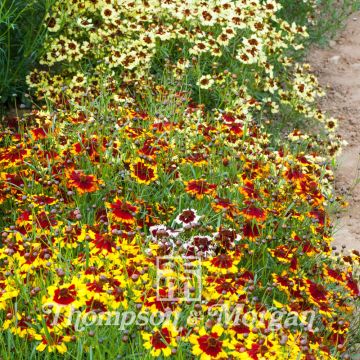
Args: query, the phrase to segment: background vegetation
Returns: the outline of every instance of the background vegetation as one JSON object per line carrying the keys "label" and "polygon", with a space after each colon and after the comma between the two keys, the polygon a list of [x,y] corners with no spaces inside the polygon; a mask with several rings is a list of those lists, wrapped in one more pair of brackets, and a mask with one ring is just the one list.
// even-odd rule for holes
{"label": "background vegetation", "polygon": [[24,95],[26,88],[25,78],[29,71],[36,63],[41,54],[42,44],[47,31],[44,25],[44,17],[53,2],[52,0],[2,0],[0,3],[0,107],[15,105],[16,102],[26,102]]}

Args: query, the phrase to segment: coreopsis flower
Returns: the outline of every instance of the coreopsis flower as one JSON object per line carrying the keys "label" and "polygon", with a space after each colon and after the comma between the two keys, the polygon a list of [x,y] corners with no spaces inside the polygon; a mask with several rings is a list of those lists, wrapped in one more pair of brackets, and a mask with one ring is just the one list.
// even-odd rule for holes
{"label": "coreopsis flower", "polygon": [[152,165],[148,163],[142,159],[139,158],[130,163],[131,174],[131,177],[135,179],[138,183],[145,184],[147,185],[153,182],[158,178],[156,165]]}
{"label": "coreopsis flower", "polygon": [[244,223],[243,228],[243,234],[245,238],[248,238],[252,240],[260,236],[260,231],[259,231],[261,227],[257,224],[252,224],[254,223],[248,221]]}
{"label": "coreopsis flower", "polygon": [[59,200],[54,197],[52,197],[44,195],[34,195],[32,198],[32,203],[36,206],[42,207],[50,205],[53,205],[58,202],[58,201]]}
{"label": "coreopsis flower", "polygon": [[138,211],[138,207],[135,206],[124,200],[118,199],[120,198],[115,198],[113,203],[108,203],[106,204],[109,209],[110,209],[111,213],[112,219],[119,222],[128,224],[132,224],[134,223],[136,219],[136,215]]}
{"label": "coreopsis flower", "polygon": [[328,293],[326,289],[323,285],[319,284],[317,284],[308,279],[305,282],[305,292],[306,292],[308,296],[308,300],[312,303],[316,305],[318,305],[323,304],[321,303],[327,304],[328,300]]}
{"label": "coreopsis flower", "polygon": [[[10,330],[11,334],[15,334],[21,338],[33,337],[36,333],[33,327],[34,322],[33,318],[27,316],[23,313],[20,314],[19,312],[14,313],[9,310],[7,317],[2,326],[2,330]],[[11,315],[11,319],[10,316],[8,316]]]}
{"label": "coreopsis flower", "polygon": [[67,171],[66,176],[68,180],[67,184],[69,188],[73,188],[75,189],[81,194],[89,193],[97,191],[99,189],[98,185],[100,182],[96,177],[95,175],[87,175],[81,170],[73,170],[68,172]]}
{"label": "coreopsis flower", "polygon": [[49,296],[48,298],[44,298],[43,303],[48,304],[59,307],[66,307],[70,305],[76,308],[80,304],[83,299],[81,299],[83,295],[83,285],[77,280],[73,279],[72,283],[57,284],[49,286],[47,290]]}
{"label": "coreopsis flower", "polygon": [[213,239],[209,236],[201,235],[196,235],[191,238],[190,241],[184,243],[183,246],[184,247],[186,256],[196,256],[198,255],[207,258],[214,255],[215,254],[216,244]]}
{"label": "coreopsis flower", "polygon": [[184,182],[186,186],[185,191],[190,194],[194,196],[198,199],[202,199],[205,195],[214,195],[217,187],[215,184],[211,184],[202,179],[200,180],[192,180],[185,182]]}
{"label": "coreopsis flower", "polygon": [[325,125],[326,129],[330,132],[334,132],[337,128],[338,126],[338,121],[334,118],[330,118],[326,120]]}
{"label": "coreopsis flower", "polygon": [[251,220],[264,221],[266,218],[266,211],[256,206],[250,201],[245,201],[245,204],[248,206],[241,211],[245,218],[251,221]]}
{"label": "coreopsis flower", "polygon": [[357,281],[355,277],[355,280],[351,271],[348,271],[347,275],[346,276],[346,285],[345,283],[346,289],[348,289],[349,290],[352,295],[352,296],[359,297],[360,295],[360,289]]}
{"label": "coreopsis flower", "polygon": [[[253,359],[261,359],[262,355],[266,354],[268,358],[279,359],[292,358],[296,358],[298,353],[296,350],[291,354],[288,353],[287,348],[284,349],[279,343],[278,339],[274,336],[269,336],[269,338],[261,339],[263,341],[250,340],[246,340],[247,346],[243,347],[239,353],[237,357],[242,360]],[[237,349],[240,350],[240,348]],[[235,353],[232,354],[235,355]]]}
{"label": "coreopsis flower", "polygon": [[274,274],[272,274],[273,280],[276,285],[277,283],[277,287],[295,298],[300,299],[302,298],[301,292],[306,289],[305,288],[304,282],[302,279],[298,279],[294,278],[288,276],[286,272],[283,272],[282,275]]}
{"label": "coreopsis flower", "polygon": [[56,219],[56,215],[43,211],[42,211],[36,215],[35,219],[37,227],[44,230],[49,230],[49,229],[60,225],[58,221]]}
{"label": "coreopsis flower", "polygon": [[246,199],[259,199],[260,197],[259,191],[256,189],[254,184],[252,181],[246,180],[243,186],[239,187],[239,192],[244,195]]}
{"label": "coreopsis flower", "polygon": [[301,130],[295,129],[288,135],[288,139],[292,140],[292,141],[305,140],[309,138],[309,136],[303,133]]}
{"label": "coreopsis flower", "polygon": [[37,140],[44,139],[48,136],[47,135],[46,131],[42,128],[35,128],[30,131],[32,137],[35,141]]}
{"label": "coreopsis flower", "polygon": [[60,235],[56,236],[55,241],[62,247],[73,248],[77,248],[85,239],[87,235],[86,232],[86,228],[75,225],[76,226],[73,226],[65,227],[64,232],[63,234],[58,234]]}
{"label": "coreopsis flower", "polygon": [[181,231],[171,229],[164,225],[154,225],[149,228],[151,242],[160,246],[164,254],[171,254],[171,253],[176,246],[175,242],[180,232]]}
{"label": "coreopsis flower", "polygon": [[21,146],[13,146],[0,150],[0,164],[5,167],[10,164],[11,165],[16,165],[23,162],[29,155],[30,157],[30,150],[25,148],[22,144]]}
{"label": "coreopsis flower", "polygon": [[228,199],[217,197],[216,197],[214,202],[211,205],[215,212],[222,212],[225,214],[227,218],[232,219],[240,213],[237,205],[233,203]]}
{"label": "coreopsis flower", "polygon": [[232,277],[227,274],[225,275],[221,274],[221,275],[207,278],[209,285],[206,289],[207,292],[209,292],[209,297],[213,300],[217,300],[220,298],[227,299],[230,301],[236,301],[239,299],[239,295],[244,295],[245,291],[241,285],[240,281],[237,281]]}
{"label": "coreopsis flower", "polygon": [[54,294],[53,301],[61,305],[68,305],[75,301],[77,293],[75,289],[75,285],[73,284],[68,286],[63,286],[54,290]]}
{"label": "coreopsis flower", "polygon": [[47,16],[45,20],[46,21],[46,25],[49,32],[55,32],[59,31],[61,27],[61,23],[60,19],[52,16]]}
{"label": "coreopsis flower", "polygon": [[223,249],[230,250],[234,248],[237,243],[241,240],[241,237],[235,230],[231,229],[220,228],[218,232],[214,233],[214,241],[217,245],[218,246]]}
{"label": "coreopsis flower", "polygon": [[212,75],[205,75],[201,77],[200,77],[197,83],[198,86],[202,89],[208,89],[213,85],[215,81],[214,80],[211,76]]}
{"label": "coreopsis flower", "polygon": [[229,358],[228,357],[225,351],[226,348],[233,348],[233,346],[228,339],[222,339],[222,335],[224,331],[220,324],[216,324],[207,332],[203,326],[200,330],[198,334],[191,334],[189,337],[189,341],[192,345],[192,353],[196,356],[200,356],[198,357],[202,360]]}
{"label": "coreopsis flower", "polygon": [[175,220],[176,223],[183,226],[185,228],[191,228],[196,226],[199,224],[200,216],[197,215],[197,211],[193,209],[187,209],[182,211],[182,213],[177,216]]}
{"label": "coreopsis flower", "polygon": [[142,337],[144,341],[143,345],[145,349],[149,350],[151,355],[157,358],[161,356],[168,357],[172,355],[172,350],[176,348],[177,344],[176,341],[176,337],[178,333],[172,323],[167,321],[162,324],[161,330],[155,327],[151,333],[143,332]]}
{"label": "coreopsis flower", "polygon": [[327,264],[323,264],[323,271],[325,276],[331,281],[335,283],[344,283],[345,279],[345,273],[342,271],[338,269],[334,269],[330,268]]}
{"label": "coreopsis flower", "polygon": [[190,163],[194,165],[192,166],[199,166],[199,167],[207,164],[208,162],[207,160],[208,156],[207,154],[197,153],[199,152],[195,152],[190,155],[184,158],[183,161],[185,163]]}
{"label": "coreopsis flower", "polygon": [[235,256],[231,253],[223,253],[209,259],[207,263],[204,264],[213,272],[216,273],[234,273],[238,272],[238,269],[237,264],[239,263],[240,259],[241,258],[235,258]]}
{"label": "coreopsis flower", "polygon": [[280,245],[274,249],[268,249],[268,250],[273,257],[278,259],[280,262],[285,263],[291,263],[292,260],[296,251],[296,248],[292,248],[292,249],[285,245]]}
{"label": "coreopsis flower", "polygon": [[35,349],[41,352],[45,350],[46,349],[49,353],[56,352],[56,351],[62,354],[66,353],[67,351],[66,343],[71,341],[71,336],[65,336],[57,334],[54,332],[50,332],[52,333],[44,334],[37,334],[34,336],[36,340],[40,340],[41,341],[37,347]]}
{"label": "coreopsis flower", "polygon": [[117,244],[116,239],[112,234],[108,234],[106,233],[104,234],[89,232],[89,235],[92,240],[92,244],[93,244],[91,251],[93,253],[98,254],[102,254],[100,253],[107,255],[115,251],[116,247]]}

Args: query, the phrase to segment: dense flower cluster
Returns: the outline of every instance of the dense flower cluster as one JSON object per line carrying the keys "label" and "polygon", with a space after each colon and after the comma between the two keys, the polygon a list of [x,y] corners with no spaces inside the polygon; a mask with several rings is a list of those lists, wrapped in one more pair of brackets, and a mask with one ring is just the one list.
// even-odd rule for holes
{"label": "dense flower cluster", "polygon": [[[333,174],[318,154],[301,149],[294,153],[287,145],[274,147],[271,143],[271,136],[258,126],[234,113],[217,111],[209,115],[199,107],[190,106],[181,110],[181,116],[176,120],[154,116],[119,107],[114,128],[104,126],[101,131],[90,115],[80,114],[75,122],[68,112],[34,111],[23,119],[9,117],[1,135],[1,198],[3,213],[2,247],[0,251],[1,289],[0,305],[5,315],[4,329],[36,344],[38,350],[66,352],[70,345],[86,337],[65,320],[75,308],[83,318],[95,313],[106,318],[114,311],[133,310],[142,314],[171,313],[171,317],[159,327],[143,326],[132,330],[131,336],[141,335],[143,347],[155,357],[174,355],[180,348],[183,353],[198,355],[201,359],[220,358],[259,359],[275,356],[280,359],[333,359],[346,350],[347,319],[359,294],[353,267],[359,260],[359,254],[336,259],[331,258],[331,226],[324,207],[333,198],[328,186]],[[190,318],[192,307],[180,298],[171,302],[159,300],[156,290],[157,257],[186,255],[202,262],[202,299],[194,304],[202,318]],[[316,331],[303,325],[270,329],[267,320],[274,305],[289,311],[313,310],[316,314]],[[242,314],[265,314],[265,319],[245,325],[221,325],[214,320],[210,310],[219,305],[242,306]],[[158,290],[162,296],[181,291],[181,276],[172,290],[165,282]],[[62,315],[55,325],[52,320],[58,311]],[[184,273],[186,264],[180,262],[178,271]],[[174,325],[176,317],[185,319]],[[122,341],[120,336],[107,341]]]}
{"label": "dense flower cluster", "polygon": [[[342,140],[335,133],[337,122],[316,108],[316,100],[323,92],[307,64],[296,64],[289,54],[301,47],[301,39],[307,36],[306,28],[285,22],[277,15],[280,5],[272,0],[211,1],[187,0],[94,0],[56,1],[47,19],[48,36],[41,65],[27,77],[38,98],[47,100],[49,105],[20,117],[6,117],[0,130],[0,307],[3,318],[2,328],[10,337],[23,339],[33,350],[74,354],[89,352],[89,358],[123,356],[191,359],[337,359],[347,353],[352,314],[359,296],[358,278],[359,252],[332,255],[332,227],[327,210],[329,204],[343,201],[332,192],[332,157],[341,150]],[[315,119],[324,125],[327,136],[310,135],[292,127],[283,139],[273,135],[264,126],[295,114],[299,118]],[[288,314],[301,314],[299,321],[272,323],[273,313],[280,310]],[[239,309],[243,321],[239,323],[233,318],[218,319],[225,309]],[[108,326],[118,314],[127,314],[124,320],[120,327]],[[190,268],[201,269],[194,278],[187,278]],[[142,321],[155,316],[167,319],[161,322]],[[130,320],[133,315],[142,320],[133,327]],[[315,315],[311,321],[303,316],[305,311]]]}
{"label": "dense flower cluster", "polygon": [[[28,77],[28,84],[38,90],[37,94],[57,104],[83,103],[95,98],[107,91],[113,103],[132,102],[134,93],[140,96],[165,78],[175,83],[178,90],[191,90],[195,98],[212,106],[216,103],[229,102],[231,107],[243,107],[244,93],[252,101],[254,107],[274,113],[278,112],[280,107],[290,106],[293,110],[311,117],[315,117],[314,98],[322,93],[314,76],[308,74],[306,67],[294,64],[289,51],[301,48],[301,39],[308,36],[304,27],[288,23],[275,14],[282,6],[273,0],[215,1],[186,0],[150,1],[112,0],[106,1],[96,0],[92,1],[57,1],[47,20],[49,35],[45,46],[46,52],[41,62],[44,68],[35,70]],[[229,92],[233,94],[229,100]]]}

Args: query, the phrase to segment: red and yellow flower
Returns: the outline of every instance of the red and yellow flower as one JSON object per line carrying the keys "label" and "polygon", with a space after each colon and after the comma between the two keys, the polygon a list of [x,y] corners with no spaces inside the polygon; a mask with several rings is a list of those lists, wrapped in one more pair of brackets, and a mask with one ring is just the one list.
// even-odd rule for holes
{"label": "red and yellow flower", "polygon": [[139,183],[143,184],[148,185],[158,179],[157,169],[156,165],[153,165],[140,158],[137,158],[130,164],[131,176],[133,178]]}
{"label": "red and yellow flower", "polygon": [[196,197],[197,199],[201,199],[206,195],[215,195],[215,192],[217,187],[215,184],[211,184],[205,181],[206,180],[199,179],[201,180],[192,180],[184,182],[186,186],[185,191],[191,195]]}
{"label": "red and yellow flower", "polygon": [[95,175],[87,175],[81,170],[71,170],[66,173],[67,181],[68,179],[67,184],[69,188],[73,188],[75,189],[81,194],[89,193],[97,191],[99,188],[98,184],[102,182],[98,180]]}
{"label": "red and yellow flower", "polygon": [[161,330],[155,327],[152,333],[143,332],[142,337],[144,341],[143,345],[145,349],[149,350],[152,356],[158,358],[161,356],[168,357],[172,355],[172,351],[176,352],[176,348],[177,344],[176,341],[176,337],[178,333],[174,326],[171,322],[167,321],[162,324]]}
{"label": "red and yellow flower", "polygon": [[126,201],[119,198],[115,198],[113,202],[114,203],[106,203],[107,207],[111,210],[111,215],[113,220],[123,223],[128,224],[132,224],[134,223],[136,219],[136,215],[138,211],[138,207],[133,205],[130,203]]}
{"label": "red and yellow flower", "polygon": [[201,360],[220,359],[224,359],[229,358],[225,350],[226,348],[233,349],[234,347],[228,339],[223,339],[222,337],[224,330],[220,324],[216,324],[208,331],[203,327],[199,330],[198,334],[191,334],[189,337],[189,341],[192,345],[192,354],[199,357]]}

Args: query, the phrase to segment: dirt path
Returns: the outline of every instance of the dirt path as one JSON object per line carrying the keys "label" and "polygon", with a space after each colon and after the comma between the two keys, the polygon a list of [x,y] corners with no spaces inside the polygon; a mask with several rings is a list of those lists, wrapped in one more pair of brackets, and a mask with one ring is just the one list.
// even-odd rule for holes
{"label": "dirt path", "polygon": [[336,245],[344,245],[348,248],[360,250],[360,184],[356,184],[356,179],[360,179],[360,77],[360,12],[354,14],[348,19],[346,27],[339,37],[330,43],[330,48],[312,50],[307,60],[312,65],[320,82],[324,86],[328,86],[326,98],[322,102],[321,107],[330,115],[339,119],[339,132],[349,144],[344,150],[338,161],[339,166],[336,175],[336,188],[339,193],[348,193],[349,208],[339,216],[338,220],[334,219],[336,227],[335,240]]}

